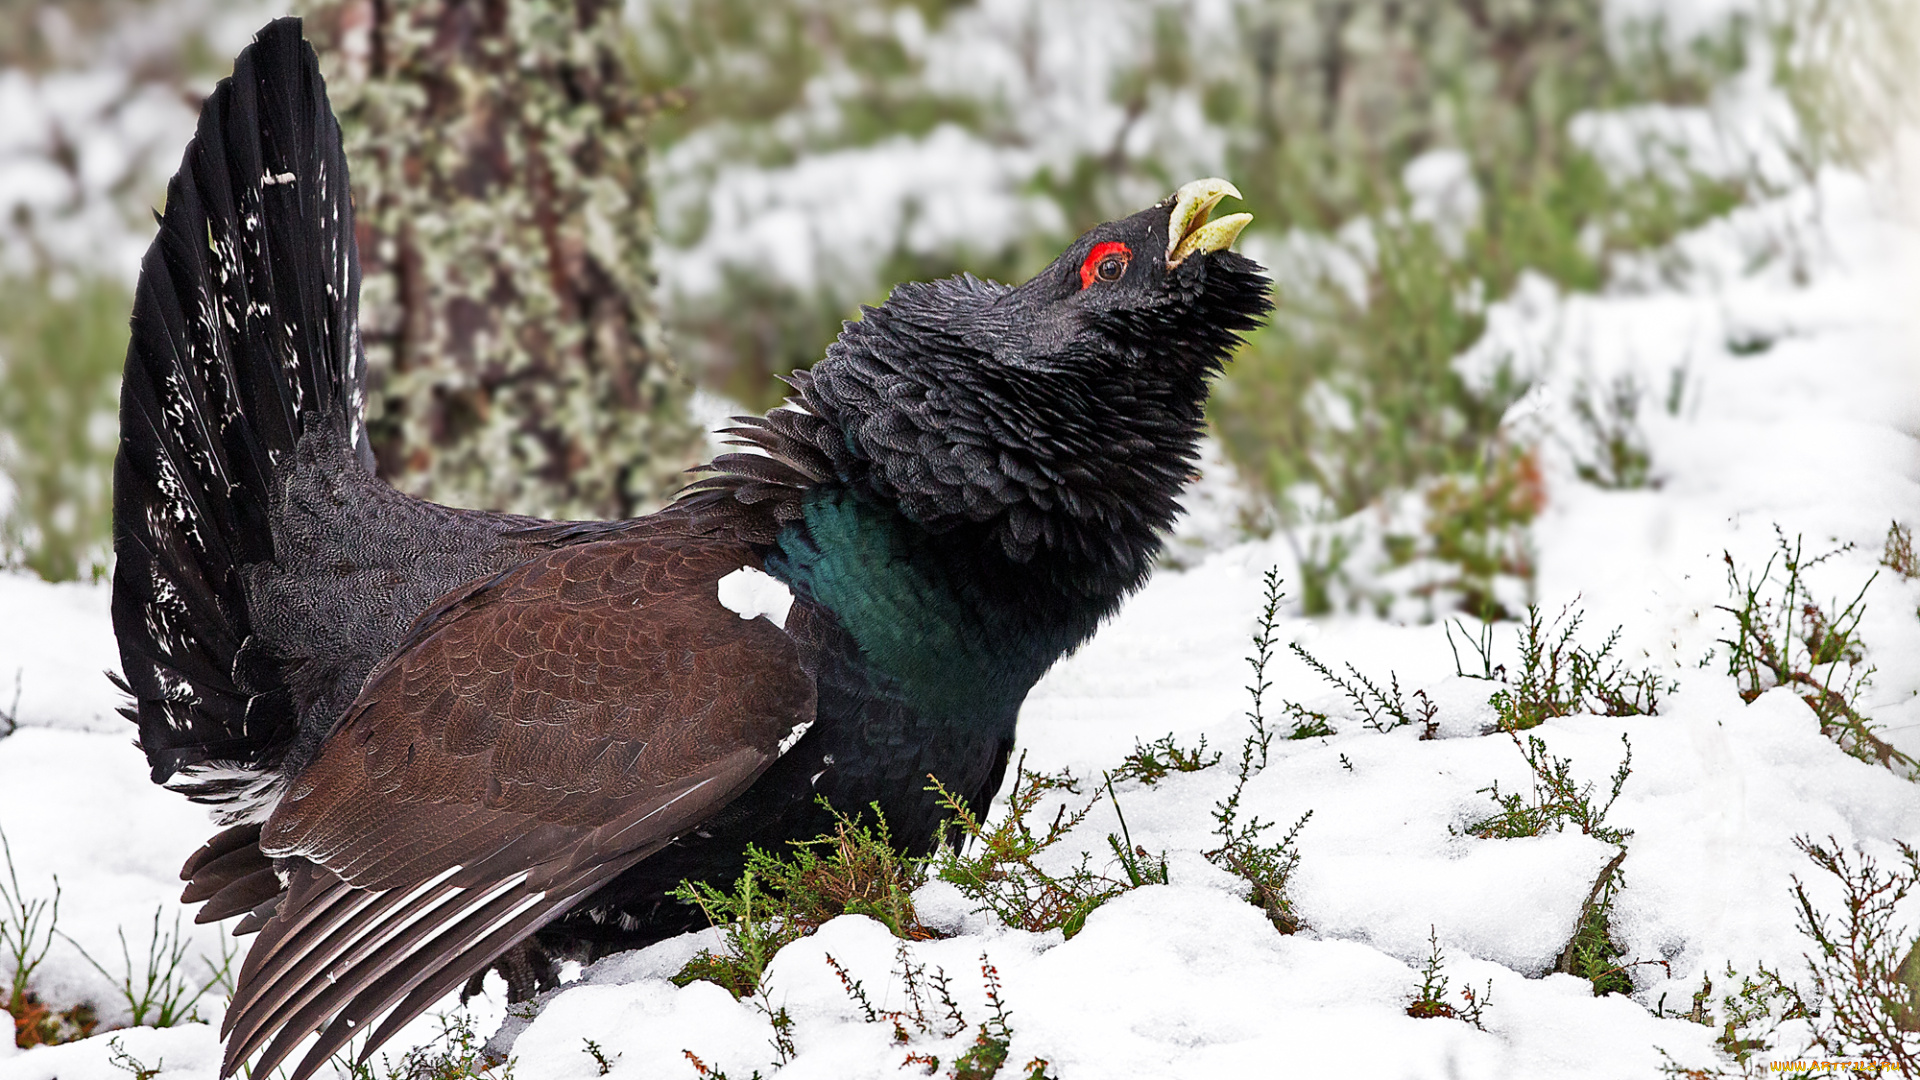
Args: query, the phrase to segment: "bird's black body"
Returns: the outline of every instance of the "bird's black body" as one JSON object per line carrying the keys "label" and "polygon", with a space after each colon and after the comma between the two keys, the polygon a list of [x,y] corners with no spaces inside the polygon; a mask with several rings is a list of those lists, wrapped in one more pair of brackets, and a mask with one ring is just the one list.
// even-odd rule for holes
{"label": "bird's black body", "polygon": [[[1002,780],[1026,692],[1145,580],[1192,465],[1208,380],[1269,304],[1259,268],[1226,249],[1238,227],[1206,222],[1219,182],[1091,231],[1032,281],[1014,288],[967,278],[904,286],[845,330],[817,367],[795,375],[790,405],[734,430],[756,452],[723,456],[666,510],[626,522],[554,523],[435,506],[396,493],[373,476],[360,411],[364,382],[346,165],[313,59],[292,19],[266,29],[207,104],[142,272],[124,388],[115,498],[115,618],[126,683],[155,778],[209,804],[227,826],[183,871],[203,919],[242,915],[241,931],[257,931],[228,1020],[228,1072],[261,1048],[266,1068],[322,1030],[296,1078],[385,1013],[366,1051],[442,994],[531,938],[551,954],[596,954],[642,945],[693,927],[698,914],[665,896],[682,879],[732,880],[748,843],[771,849],[827,831],[828,811],[878,805],[904,848],[929,851],[941,822],[929,774],[983,810]],[[771,575],[794,597],[784,621],[740,617],[718,593],[740,567]]]}

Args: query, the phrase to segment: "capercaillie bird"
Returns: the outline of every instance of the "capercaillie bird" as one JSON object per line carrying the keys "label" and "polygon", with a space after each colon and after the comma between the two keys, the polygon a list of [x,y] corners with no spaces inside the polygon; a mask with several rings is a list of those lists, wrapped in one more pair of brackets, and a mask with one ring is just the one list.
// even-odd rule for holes
{"label": "capercaillie bird", "polygon": [[320,1033],[291,1076],[303,1080],[350,1039],[372,1029],[361,1058],[436,1000],[505,957],[595,956],[695,929],[700,914],[666,896],[680,880],[733,881],[749,842],[771,850],[829,829],[828,809],[878,807],[904,851],[929,852],[943,824],[929,775],[983,812],[1003,778],[1025,694],[1146,580],[1193,464],[1210,379],[1270,307],[1268,279],[1230,246],[1249,216],[1210,216],[1232,185],[1196,180],[1149,209],[1093,228],[1026,284],[1011,287],[968,276],[901,286],[844,331],[771,414],[737,419],[736,443],[660,512],[620,522],[559,522],[443,507],[398,493],[376,478],[363,419],[366,372],[356,326],[359,274],[346,162],[315,57],[292,18],[265,27],[205,103],[136,287],[115,470],[113,614],[125,687],[154,780],[209,805],[222,830],[184,866],[185,900],[253,935],[224,1024],[224,1077],[252,1058],[262,1074]]}

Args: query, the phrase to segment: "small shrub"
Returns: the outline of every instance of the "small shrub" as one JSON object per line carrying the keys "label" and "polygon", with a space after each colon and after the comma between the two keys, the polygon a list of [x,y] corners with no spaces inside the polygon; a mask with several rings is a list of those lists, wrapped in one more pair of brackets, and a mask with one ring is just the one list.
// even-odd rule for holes
{"label": "small shrub", "polygon": [[[1271,687],[1264,674],[1271,657],[1276,614],[1283,595],[1276,570],[1265,573],[1263,610],[1253,638],[1253,654],[1248,658],[1256,676],[1248,689],[1252,705],[1246,714],[1250,728],[1242,743],[1234,787],[1226,799],[1216,803],[1213,814],[1220,846],[1205,853],[1210,862],[1240,877],[1249,887],[1248,900],[1260,907],[1279,932],[1290,935],[1302,926],[1288,892],[1291,875],[1300,859],[1294,842],[1313,812],[1305,812],[1277,843],[1262,843],[1262,835],[1274,825],[1253,815],[1242,821],[1240,807],[1246,783],[1267,765],[1272,735],[1266,724],[1263,705],[1264,692]],[[1290,713],[1314,717],[1329,735],[1324,714],[1313,714],[1289,705]],[[1299,738],[1302,725],[1297,722],[1294,737]]]}
{"label": "small shrub", "polygon": [[1112,778],[1109,774],[1106,778],[1106,790],[1121,829],[1121,834],[1108,834],[1107,841],[1131,887],[1168,883],[1168,867],[1164,852],[1157,857],[1149,855],[1145,848],[1135,844],[1132,839],[1113,788]]}
{"label": "small shrub", "polygon": [[[1778,1023],[1773,1016],[1777,1012],[1783,1013],[1778,1019],[1798,1018],[1800,1014],[1790,1009],[1782,1009],[1778,977],[1763,967],[1758,977],[1738,975],[1729,964],[1725,974],[1730,979],[1739,978],[1739,987],[1721,997],[1719,1032],[1715,1039],[1716,1047],[1744,1066],[1754,1055],[1770,1048],[1769,1040]],[[1703,975],[1703,992],[1711,994],[1711,980]],[[1695,1009],[1701,1008],[1701,998],[1695,998]]]}
{"label": "small shrub", "polygon": [[[986,985],[989,1005],[994,1013],[979,1025],[974,1044],[955,1061],[951,1080],[989,1080],[997,1075],[1007,1059],[1012,1034],[1009,1015],[1001,995],[1001,987],[997,971],[983,953],[981,960],[982,975]],[[1023,1067],[1023,1080],[1049,1080],[1046,1060],[1035,1059]]]}
{"label": "small shrub", "polygon": [[1793,1015],[1806,1017],[1813,1045],[1830,1058],[1861,1057],[1894,1063],[1904,1077],[1920,1072],[1920,959],[1915,956],[1915,929],[1893,924],[1897,907],[1920,880],[1920,854],[1904,843],[1899,845],[1900,865],[1884,872],[1870,855],[1860,853],[1856,863],[1830,838],[1825,846],[1799,836],[1794,843],[1820,870],[1838,881],[1844,893],[1844,909],[1837,919],[1816,907],[1796,874],[1793,890],[1798,907],[1798,929],[1814,946],[1803,958],[1811,988],[1805,992],[1776,973],[1762,972]]}
{"label": "small shrub", "polygon": [[1457,1006],[1447,999],[1447,990],[1450,980],[1444,973],[1444,956],[1437,940],[1437,930],[1430,926],[1430,953],[1422,968],[1422,985],[1405,1009],[1406,1015],[1421,1019],[1437,1018],[1458,1019],[1484,1031],[1483,1012],[1491,998],[1491,981],[1484,990],[1476,992],[1472,986],[1462,987],[1459,993],[1461,1004]]}
{"label": "small shrub", "polygon": [[1571,776],[1570,760],[1553,756],[1538,735],[1509,733],[1533,774],[1531,797],[1516,793],[1501,794],[1498,782],[1479,791],[1490,795],[1500,811],[1465,825],[1464,833],[1484,839],[1530,837],[1563,830],[1570,824],[1578,827],[1582,833],[1622,847],[1633,831],[1606,825],[1605,819],[1631,772],[1631,746],[1623,733],[1622,741],[1627,753],[1613,775],[1609,797],[1598,807],[1593,804],[1594,784],[1576,785]]}
{"label": "small shrub", "polygon": [[1723,974],[1730,984],[1738,980],[1736,988],[1720,996],[1718,1008],[1714,1008],[1714,983],[1710,972],[1702,974],[1702,986],[1692,993],[1689,1011],[1682,1013],[1664,1013],[1664,997],[1656,1015],[1681,1018],[1717,1031],[1714,1041],[1717,1049],[1741,1071],[1733,1074],[1723,1069],[1683,1068],[1669,1058],[1661,1070],[1664,1075],[1694,1080],[1716,1080],[1735,1077],[1747,1080],[1765,1075],[1765,1068],[1756,1056],[1771,1049],[1781,1022],[1805,1016],[1791,1007],[1780,975],[1761,966],[1757,977],[1736,972],[1730,963]]}
{"label": "small shrub", "polygon": [[9,707],[0,711],[0,740],[12,735],[19,729],[19,704],[21,693],[22,670],[16,669],[14,680],[14,692]]}
{"label": "small shrub", "polygon": [[1799,536],[1790,542],[1776,525],[1777,550],[1757,575],[1742,575],[1730,553],[1723,554],[1734,605],[1718,607],[1734,617],[1734,636],[1719,641],[1727,650],[1728,671],[1738,682],[1741,699],[1750,702],[1769,689],[1790,686],[1817,716],[1822,731],[1850,755],[1920,779],[1920,763],[1879,737],[1872,723],[1856,709],[1856,702],[1874,670],[1864,664],[1865,648],[1857,633],[1864,614],[1864,596],[1876,573],[1843,608],[1836,599],[1823,606],[1812,597],[1803,573],[1848,549],[1844,547],[1807,559]]}
{"label": "small shrub", "polygon": [[[690,1050],[683,1050],[683,1054],[688,1060],[698,1076],[712,1080],[730,1080],[728,1074],[719,1069],[710,1067],[699,1057]],[[762,1080],[762,1073],[756,1069],[751,1075],[749,1080]]]}
{"label": "small shrub", "polygon": [[[1402,694],[1395,672],[1390,672],[1390,689],[1384,691],[1349,662],[1344,665],[1351,678],[1342,677],[1296,642],[1289,648],[1305,663],[1325,680],[1346,695],[1363,723],[1381,733],[1414,723]],[[1324,714],[1306,713],[1302,710],[1306,717],[1316,717],[1324,723]],[[1296,723],[1296,734],[1301,726]]]}
{"label": "small shrub", "polygon": [[1617,626],[1596,650],[1574,642],[1583,615],[1565,608],[1549,628],[1536,607],[1529,606],[1524,626],[1518,631],[1519,670],[1516,674],[1491,662],[1490,626],[1485,626],[1480,636],[1467,638],[1480,660],[1483,673],[1475,675],[1463,670],[1455,647],[1456,672],[1464,676],[1499,681],[1505,685],[1488,700],[1497,715],[1494,730],[1513,732],[1531,729],[1548,719],[1586,712],[1609,716],[1657,715],[1660,697],[1678,688],[1651,669],[1630,670],[1613,654],[1621,632]]}
{"label": "small shrub", "polygon": [[683,883],[671,895],[676,899],[699,906],[712,925],[724,928],[723,951],[703,950],[671,978],[675,985],[684,986],[699,980],[710,981],[728,990],[738,1000],[754,993],[769,962],[779,949],[803,936],[799,925],[780,917],[778,899],[760,888],[757,875],[750,869],[737,880],[732,891],[724,894],[705,882]]}
{"label": "small shrub", "polygon": [[935,779],[929,789],[935,792],[959,833],[959,844],[945,847],[933,865],[936,876],[957,886],[982,911],[990,913],[1006,925],[1030,931],[1060,929],[1069,939],[1079,932],[1089,914],[1105,902],[1145,882],[1117,879],[1091,870],[1091,856],[1083,852],[1078,863],[1061,873],[1044,869],[1036,862],[1088,816],[1099,795],[1077,805],[1062,804],[1049,824],[1037,831],[1030,819],[1042,801],[1055,791],[1078,795],[1078,782],[1069,772],[1039,773],[1026,770],[1023,756],[1016,766],[1016,777],[1002,817],[989,828],[964,801]]}
{"label": "small shrub", "polygon": [[441,1029],[432,1039],[405,1052],[396,1063],[382,1054],[380,1074],[367,1062],[352,1063],[346,1067],[351,1080],[383,1080],[410,1080],[514,1080],[515,1061],[489,1057],[471,1018],[464,1012],[435,1014]]}
{"label": "small shrub", "polygon": [[1136,738],[1134,750],[1109,775],[1110,781],[1137,780],[1150,787],[1174,772],[1190,773],[1204,770],[1218,764],[1222,755],[1217,751],[1208,756],[1205,736],[1201,737],[1196,747],[1189,749],[1178,746],[1172,733],[1150,743],[1142,743]]}
{"label": "small shrub", "polygon": [[92,968],[115,985],[129,1009],[131,1026],[171,1027],[181,1023],[199,1021],[196,1005],[209,991],[232,982],[232,961],[236,955],[222,936],[222,961],[217,964],[202,956],[208,971],[205,980],[195,980],[184,969],[188,945],[177,910],[171,931],[161,930],[162,907],[156,906],[143,970],[136,971],[123,928],[116,929],[123,955],[122,974],[114,975],[72,938],[62,933]]}
{"label": "small shrub", "polygon": [[[936,967],[929,977],[924,964],[915,964],[903,942],[896,952],[895,979],[906,993],[907,1008],[888,1010],[876,1009],[861,983],[830,955],[826,959],[866,1023],[892,1025],[894,1045],[905,1047],[927,1036],[942,1041],[959,1037],[967,1028],[966,1016],[952,996],[950,982],[943,969]],[[999,1075],[1006,1062],[1013,1033],[997,970],[984,953],[979,957],[991,1015],[978,1026],[974,1041],[954,1059],[949,1080],[988,1080]],[[923,1050],[909,1053],[900,1067],[917,1066],[930,1076],[939,1070],[941,1058]],[[1046,1060],[1033,1058],[1023,1068],[1020,1080],[1052,1080]]]}
{"label": "small shrub", "polygon": [[1880,564],[1909,580],[1920,577],[1920,556],[1916,556],[1913,546],[1912,534],[1909,528],[1896,521],[1890,523]]}
{"label": "small shrub", "polygon": [[[825,960],[835,972],[849,998],[861,1009],[865,1023],[891,1023],[896,1045],[906,1045],[917,1036],[931,1036],[940,1040],[956,1037],[966,1029],[966,1019],[952,995],[950,982],[943,969],[936,967],[932,976],[928,975],[924,964],[916,964],[903,941],[896,950],[895,973],[911,1005],[911,1009],[879,1010],[873,1006],[860,980],[856,979],[829,954]],[[938,1012],[930,1011],[938,1005]]]}
{"label": "small shrub", "polygon": [[754,995],[767,964],[778,950],[841,914],[861,914],[877,919],[899,938],[928,938],[936,935],[917,921],[910,894],[927,880],[926,862],[900,856],[877,805],[872,826],[828,807],[835,820],[834,834],[792,844],[793,852],[784,858],[750,846],[745,870],[728,893],[705,882],[683,883],[669,894],[682,902],[698,906],[712,925],[724,928],[724,948],[721,952],[703,951],[671,979],[677,986],[704,979],[722,986],[739,999]]}
{"label": "small shrub", "polygon": [[[1253,679],[1247,688],[1251,703],[1246,715],[1253,730],[1251,738],[1257,741],[1261,768],[1265,767],[1272,736],[1264,714],[1264,694],[1272,685],[1266,673],[1272,658],[1279,608],[1285,596],[1277,567],[1270,567],[1263,575],[1262,583],[1263,593],[1261,610],[1252,639],[1253,652],[1246,658],[1253,672]],[[1243,781],[1246,765],[1243,754]]]}
{"label": "small shrub", "polygon": [[0,946],[10,963],[9,1007],[26,993],[33,975],[48,953],[57,929],[60,895],[58,879],[54,878],[54,894],[51,900],[27,897],[19,881],[10,846],[4,831],[0,829],[0,854],[4,854],[8,877],[7,883],[0,883]]}
{"label": "small shrub", "polygon": [[[1350,536],[1336,531],[1325,536],[1318,529],[1310,537],[1306,551],[1302,551],[1297,542],[1293,543],[1302,589],[1301,603],[1303,613],[1308,616],[1324,615],[1334,611],[1335,584],[1347,585],[1350,593],[1355,591],[1346,568],[1347,560],[1354,554],[1357,542]],[[1292,542],[1294,534],[1288,529],[1287,536]]]}
{"label": "small shrub", "polygon": [[42,1001],[32,989],[32,978],[46,957],[57,933],[61,890],[56,876],[52,899],[28,897],[20,883],[5,832],[0,829],[0,852],[6,864],[7,880],[0,883],[0,955],[4,955],[10,968],[1,1004],[13,1020],[14,1042],[18,1048],[57,1044],[87,1037],[98,1024],[93,1007],[84,1003],[59,1011]]}
{"label": "small shrub", "polygon": [[1426,515],[1422,538],[1401,543],[1402,561],[1425,558],[1453,568],[1452,576],[1425,583],[1412,591],[1430,602],[1443,594],[1451,594],[1453,607],[1489,621],[1511,617],[1499,596],[1501,580],[1515,582],[1530,595],[1536,563],[1528,527],[1547,502],[1536,450],[1502,443],[1489,449],[1476,469],[1440,478],[1425,490]]}
{"label": "small shrub", "polygon": [[1312,738],[1324,738],[1337,734],[1328,713],[1311,710],[1292,702],[1286,702],[1283,710],[1294,719],[1294,726],[1287,736],[1288,740],[1300,740]]}
{"label": "small shrub", "polygon": [[1579,479],[1605,490],[1645,489],[1651,483],[1651,456],[1639,422],[1639,413],[1646,392],[1632,372],[1616,377],[1602,392],[1590,383],[1581,382],[1572,400],[1573,413],[1587,445],[1585,454],[1576,451],[1574,466]]}
{"label": "small shrub", "polygon": [[604,1076],[609,1074],[614,1066],[622,1055],[618,1053],[609,1058],[601,1046],[595,1041],[591,1039],[583,1039],[584,1046],[583,1051],[596,1063],[597,1075]]}
{"label": "small shrub", "polygon": [[126,1050],[119,1036],[114,1036],[108,1040],[109,1056],[108,1063],[113,1067],[127,1073],[135,1080],[152,1080],[164,1071],[164,1058],[158,1059],[152,1067],[146,1065]]}
{"label": "small shrub", "polygon": [[21,564],[49,581],[102,578],[110,562],[111,472],[117,442],[116,397],[129,335],[127,317],[132,302],[123,285],[109,277],[88,277],[62,282],[44,273],[11,281],[0,293],[0,472],[13,490],[12,504],[0,512],[0,564]]}
{"label": "small shrub", "polygon": [[1297,835],[1312,816],[1313,810],[1304,811],[1277,843],[1261,843],[1261,836],[1275,824],[1252,816],[1242,823],[1237,818],[1239,790],[1237,786],[1232,796],[1215,807],[1216,833],[1223,841],[1221,846],[1205,853],[1209,861],[1241,878],[1249,887],[1249,901],[1260,907],[1281,934],[1296,933],[1304,924],[1295,909],[1289,890],[1291,876],[1300,859],[1296,846]]}
{"label": "small shrub", "polygon": [[1627,971],[1634,965],[1618,962],[1626,952],[1613,938],[1610,920],[1614,899],[1623,882],[1620,868],[1627,854],[1623,847],[1602,869],[1582,907],[1573,933],[1555,967],[1555,971],[1574,975],[1591,982],[1595,997],[1613,993],[1629,995],[1635,990]]}

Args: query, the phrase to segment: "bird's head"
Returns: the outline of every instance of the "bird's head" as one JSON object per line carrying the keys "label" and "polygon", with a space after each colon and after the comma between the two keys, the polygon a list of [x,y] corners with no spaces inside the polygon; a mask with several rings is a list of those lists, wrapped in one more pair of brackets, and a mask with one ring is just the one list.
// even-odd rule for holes
{"label": "bird's head", "polygon": [[1027,283],[1012,287],[968,276],[897,286],[885,303],[846,325],[819,365],[793,375],[795,409],[777,411],[736,433],[796,466],[790,471],[736,456],[715,460],[720,477],[695,486],[751,504],[793,506],[776,492],[829,480],[861,490],[934,534],[976,535],[1017,563],[1041,562],[1100,595],[1118,595],[1143,581],[1193,469],[1209,379],[1271,307],[1268,281],[1258,264],[1230,250],[1250,214],[1211,217],[1218,202],[1239,193],[1223,179],[1192,181],[1147,210],[1092,228]]}
{"label": "bird's head", "polygon": [[1211,212],[1225,197],[1241,198],[1233,184],[1217,178],[1190,182],[1151,208],[1092,228],[1026,284],[1003,291],[964,322],[981,343],[990,342],[994,364],[1037,371],[1092,372],[1113,367],[1137,373],[1148,372],[1178,381],[1181,375],[1202,377],[1217,370],[1238,341],[1237,332],[1253,328],[1270,306],[1267,281],[1256,264],[1229,249],[1252,215],[1237,213],[1214,219]]}

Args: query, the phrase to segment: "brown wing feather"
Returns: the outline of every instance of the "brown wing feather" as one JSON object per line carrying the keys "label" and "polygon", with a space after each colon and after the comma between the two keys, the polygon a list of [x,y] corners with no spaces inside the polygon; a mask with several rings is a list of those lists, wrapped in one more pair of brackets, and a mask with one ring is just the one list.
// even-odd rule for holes
{"label": "brown wing feather", "polygon": [[[269,1071],[317,1029],[322,1036],[292,1075],[301,1080],[385,1012],[387,1019],[362,1051],[362,1060],[392,1032],[534,930],[732,800],[767,767],[787,731],[814,718],[814,689],[789,638],[764,619],[744,620],[718,603],[716,580],[755,560],[748,548],[654,530],[557,550],[445,603],[375,672],[311,766],[299,775],[260,832],[259,851],[294,862],[287,889],[246,958],[225,1024],[228,1041],[223,1076],[266,1045],[254,1071]],[[212,868],[249,869],[245,859],[220,849],[198,861],[213,887],[225,879]]]}

